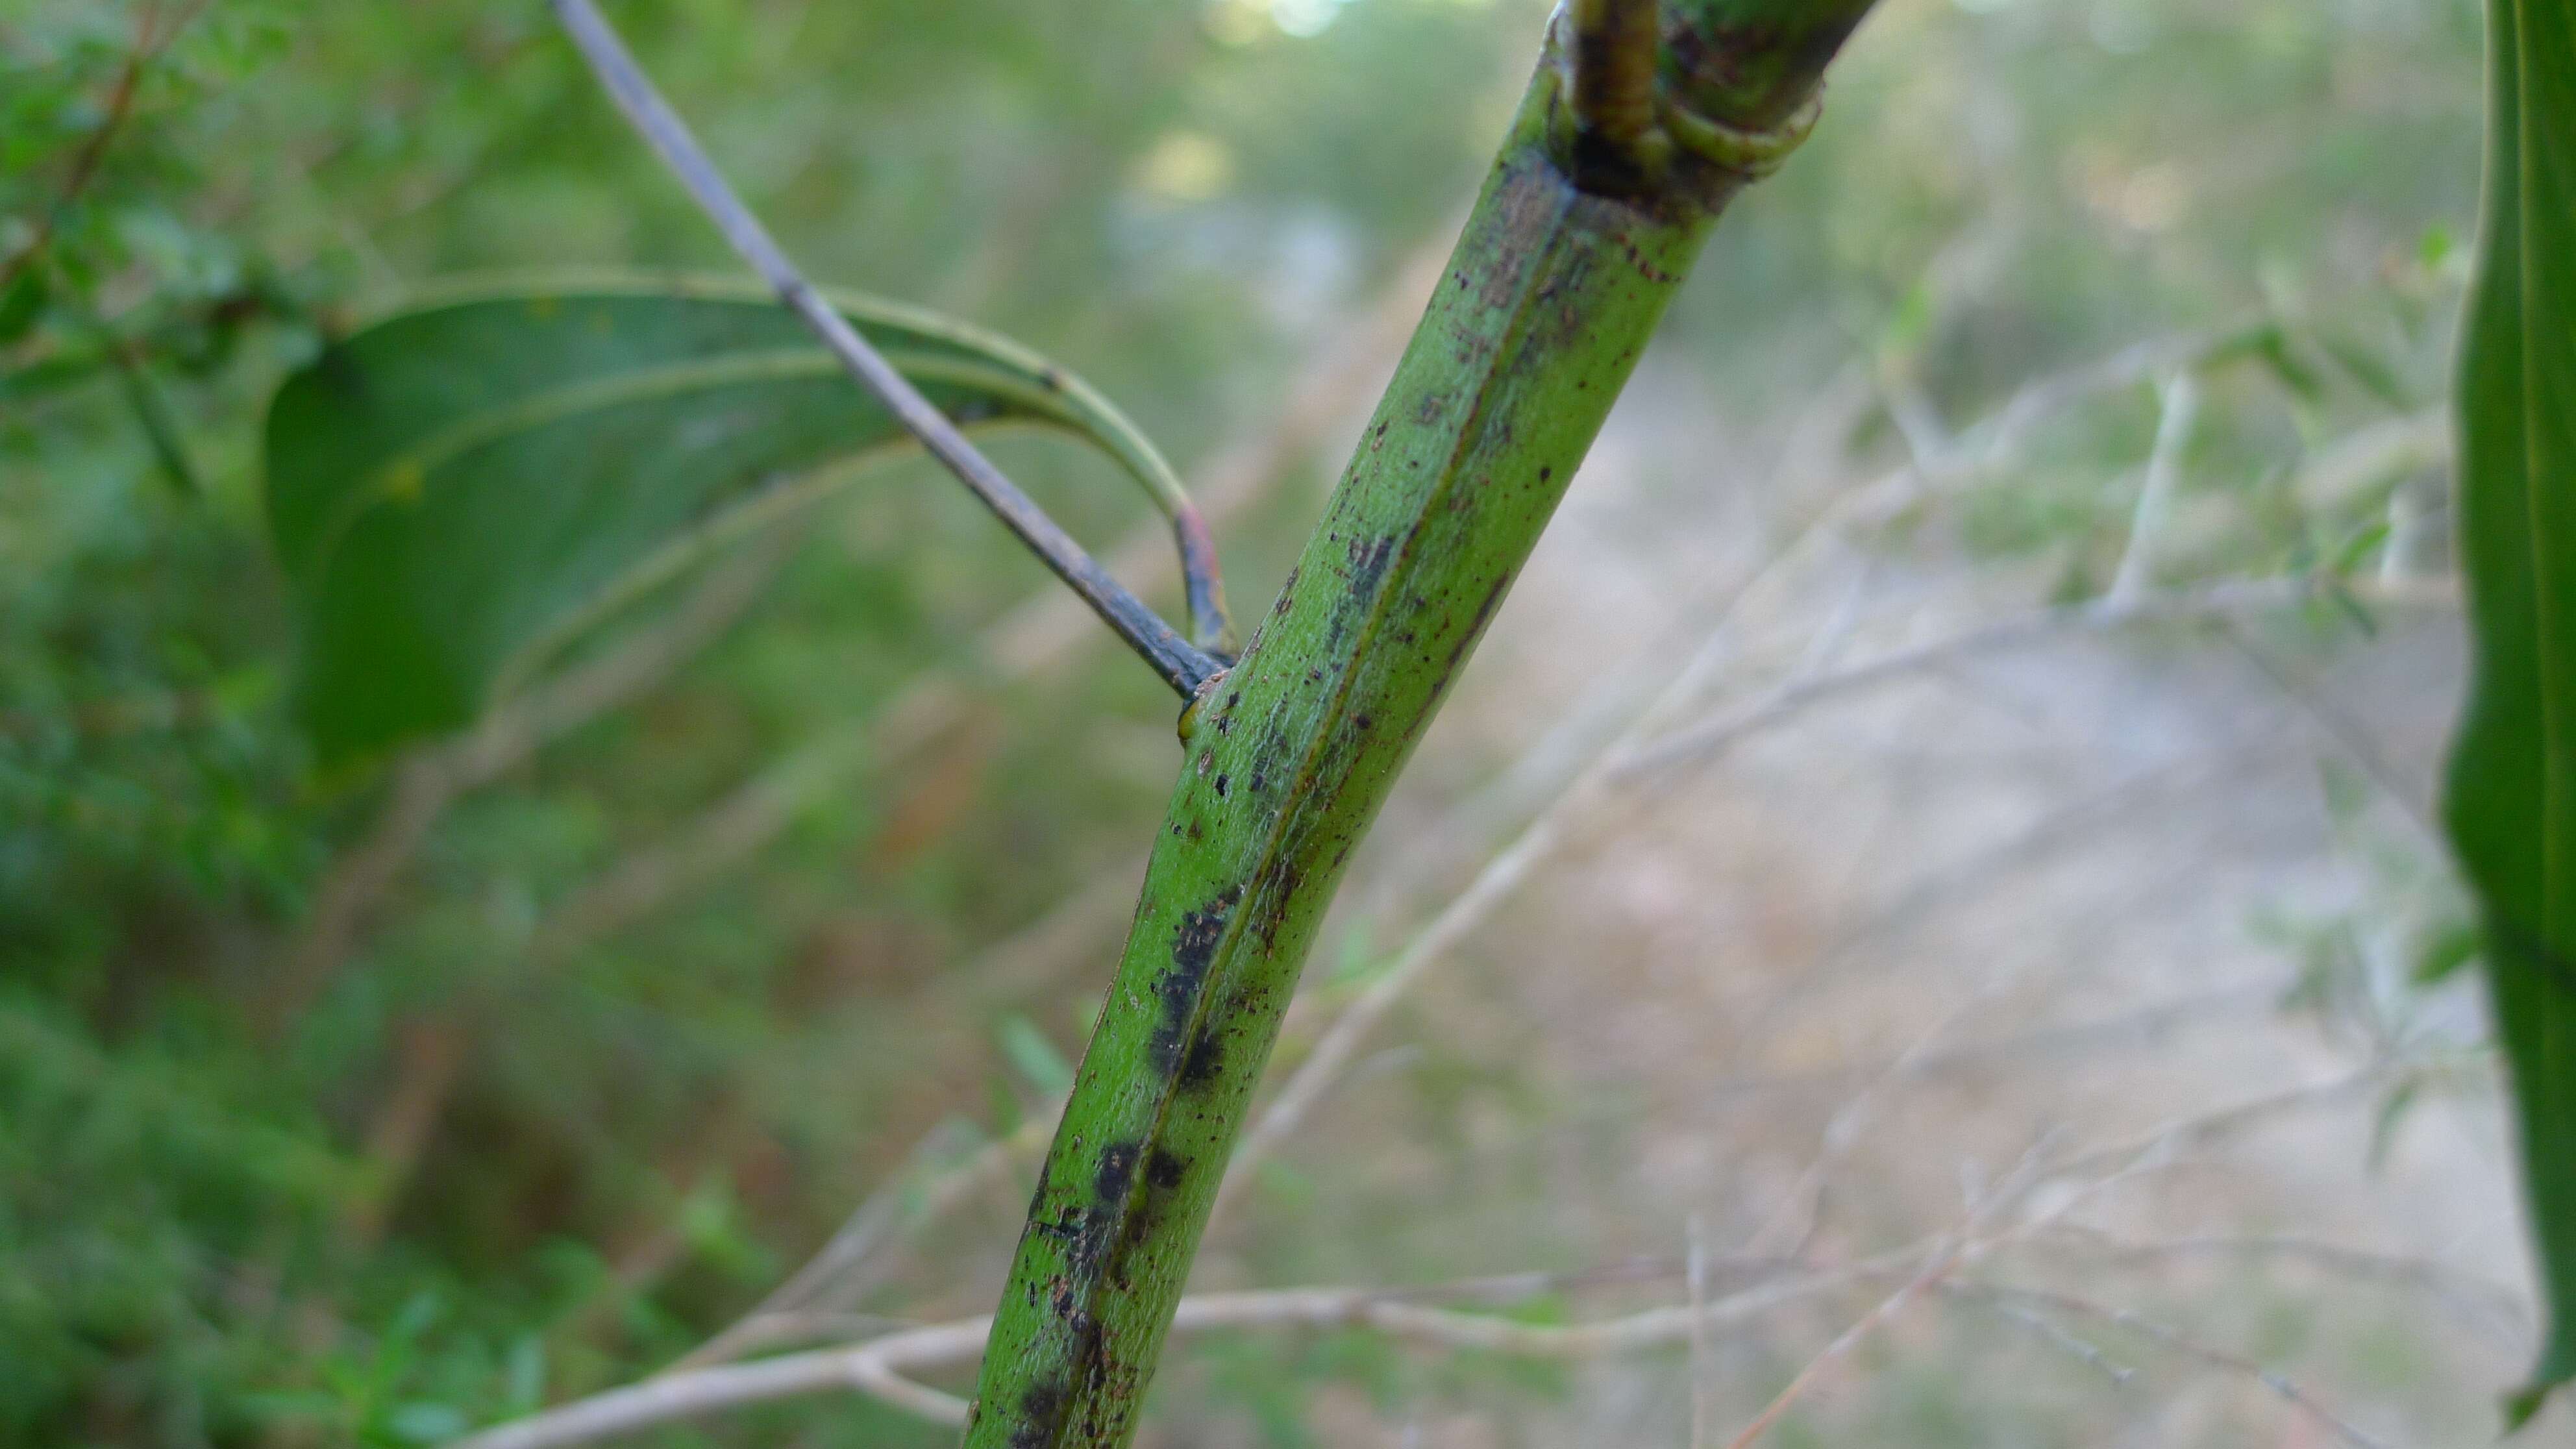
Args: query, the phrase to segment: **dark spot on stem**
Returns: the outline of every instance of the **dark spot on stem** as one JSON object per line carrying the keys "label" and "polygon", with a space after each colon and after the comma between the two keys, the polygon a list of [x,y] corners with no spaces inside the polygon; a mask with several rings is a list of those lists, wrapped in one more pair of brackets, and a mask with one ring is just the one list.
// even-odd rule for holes
{"label": "dark spot on stem", "polygon": [[1352,569],[1350,580],[1352,593],[1359,594],[1373,592],[1392,554],[1393,540],[1385,537],[1367,543],[1355,537],[1348,546],[1347,552]]}
{"label": "dark spot on stem", "polygon": [[1133,1179],[1139,1148],[1134,1141],[1111,1143],[1104,1151],[1094,1179],[1093,1188],[1095,1199],[1101,1203],[1115,1205],[1123,1199]]}
{"label": "dark spot on stem", "polygon": [[1099,1269],[1117,1235],[1121,1215],[1115,1208],[1097,1206],[1082,1214],[1067,1253],[1067,1267],[1078,1282],[1096,1281]]}
{"label": "dark spot on stem", "polygon": [[1195,1089],[1215,1080],[1222,1074],[1224,1063],[1224,1047],[1213,1033],[1202,1033],[1190,1046],[1179,1071],[1178,1080],[1184,1088]]}
{"label": "dark spot on stem", "polygon": [[1012,1433],[1010,1443],[1013,1449],[1044,1449],[1055,1441],[1058,1426],[1067,1406],[1068,1396],[1065,1383],[1048,1379],[1032,1385],[1023,1392],[1018,1407],[1024,1421]]}
{"label": "dark spot on stem", "polygon": [[1659,268],[1647,260],[1632,238],[1623,235],[1618,239],[1627,258],[1644,278],[1659,285],[1668,285],[1678,281],[1678,274]]}
{"label": "dark spot on stem", "polygon": [[1149,1057],[1158,1071],[1167,1076],[1178,1070],[1185,1039],[1210,966],[1224,933],[1227,916],[1240,894],[1239,887],[1220,894],[1203,910],[1185,912],[1175,934],[1171,968],[1156,983],[1155,990],[1161,1005],[1161,1018],[1147,1043]]}

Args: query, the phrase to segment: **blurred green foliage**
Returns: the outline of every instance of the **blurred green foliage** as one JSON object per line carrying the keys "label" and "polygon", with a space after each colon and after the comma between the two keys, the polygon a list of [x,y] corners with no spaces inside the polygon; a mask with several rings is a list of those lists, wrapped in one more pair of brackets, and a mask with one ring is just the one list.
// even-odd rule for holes
{"label": "blurred green foliage", "polygon": [[[0,1244],[0,1444],[416,1443],[649,1371],[743,1310],[940,1122],[1004,1130],[1061,1076],[1101,984],[1090,969],[968,990],[959,972],[1144,842],[1168,786],[1170,703],[1158,682],[1104,650],[1064,674],[1008,681],[964,653],[972,631],[1045,583],[953,485],[916,466],[804,526],[750,618],[640,703],[594,721],[447,812],[323,992],[286,1022],[267,1012],[318,888],[392,787],[323,780],[292,722],[291,629],[259,520],[257,418],[274,383],[363,310],[426,278],[565,263],[720,268],[720,246],[614,118],[534,3],[310,7],[275,0],[12,0],[0,9]],[[1671,324],[1660,365],[1748,426],[1787,410],[1855,355],[1961,424],[2022,382],[2137,340],[2279,318],[2292,341],[2212,378],[2190,486],[2222,511],[2176,568],[2270,570],[2333,555],[2386,501],[2298,497],[2294,463],[2365,421],[2438,403],[2476,177],[2478,14],[2469,0],[1891,0],[1840,69],[1816,141],[1729,218]],[[1540,19],[1526,0],[1112,0],[1050,7],[983,0],[635,0],[611,12],[753,202],[816,279],[959,312],[1079,368],[1183,468],[1274,415],[1297,361],[1455,211],[1499,128]],[[795,827],[742,868],[539,970],[530,944],[576,887],[798,744],[871,714],[944,665],[974,694],[967,728],[795,806]],[[1968,537],[1994,555],[2098,586],[2116,563],[2155,403],[2134,389],[2055,427],[1972,501]],[[1383,1395],[1401,1374],[1330,1336],[1280,1358],[1196,1344],[1176,1355],[1173,1412],[1229,1415],[1279,1444],[1316,1442],[1288,1385],[1329,1379]],[[1497,1267],[1454,1230],[1355,1230],[1373,1200],[1318,1192],[1308,1229],[1263,1245],[1258,1262],[1298,1278],[1431,1276]],[[1074,450],[1031,441],[998,454],[1078,536],[1105,543],[1141,510]],[[869,1405],[764,1409],[706,1431],[732,1443],[930,1444],[946,1437]],[[1323,459],[1224,538],[1238,607],[1257,612],[1310,514]],[[1010,1232],[996,1239],[915,1299],[977,1312]],[[1695,459],[1665,459],[1652,479],[1676,500],[1722,485]],[[1435,1072],[1423,1149],[1469,1097]]]}

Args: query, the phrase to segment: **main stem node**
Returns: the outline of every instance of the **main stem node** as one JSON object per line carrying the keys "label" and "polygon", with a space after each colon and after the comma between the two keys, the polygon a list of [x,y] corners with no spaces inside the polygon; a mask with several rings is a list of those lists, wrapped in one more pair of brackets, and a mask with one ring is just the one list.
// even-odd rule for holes
{"label": "main stem node", "polygon": [[1735,189],[1773,173],[1807,137],[1821,113],[1821,81],[1776,125],[1744,126],[1704,113],[1677,95],[1661,76],[1662,45],[1656,0],[1575,0],[1554,12],[1547,40],[1549,58],[1543,67],[1556,86],[1549,109],[1550,148],[1568,175],[1589,192],[1638,199],[1697,197],[1702,205],[1718,204]]}

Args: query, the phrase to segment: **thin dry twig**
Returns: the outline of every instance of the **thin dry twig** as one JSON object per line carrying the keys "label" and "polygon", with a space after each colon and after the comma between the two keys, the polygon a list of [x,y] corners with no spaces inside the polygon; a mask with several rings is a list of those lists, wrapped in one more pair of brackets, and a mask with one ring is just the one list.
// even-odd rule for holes
{"label": "thin dry twig", "polygon": [[2243,741],[2238,748],[2214,759],[2179,758],[2148,765],[2085,797],[2059,805],[1985,847],[1938,864],[1900,890],[1893,899],[1848,922],[1798,976],[1802,991],[1820,985],[1850,964],[1866,958],[1862,948],[1908,927],[1943,903],[2026,864],[2056,858],[2071,843],[2105,827],[2134,818],[2137,811],[2153,803],[2180,805],[2206,790],[2232,783],[2273,744],[2269,730]]}
{"label": "thin dry twig", "polygon": [[2044,1315],[2017,1304],[1995,1303],[1989,1305],[2004,1319],[2028,1330],[2043,1342],[2103,1375],[2115,1386],[2124,1386],[2133,1379],[2136,1371],[2111,1359],[2101,1347],[2075,1335]]}
{"label": "thin dry twig", "polygon": [[2142,1164],[2158,1164],[2173,1160],[2183,1149],[2202,1145],[2272,1121],[2286,1114],[2354,1096],[2381,1083],[2396,1070],[2396,1063],[2376,1060],[2341,1075],[2284,1088],[2219,1107],[2185,1115],[2121,1141],[2090,1148],[2052,1164],[2051,1175],[2062,1179],[2107,1169],[2101,1185],[2110,1186]]}
{"label": "thin dry twig", "polygon": [[[2352,1075],[2181,1118],[2139,1138],[2051,1159],[2045,1139],[2033,1145],[2001,1185],[1972,1204],[1962,1228],[1933,1249],[1922,1270],[1839,1335],[1794,1377],[1730,1444],[1728,1449],[1748,1449],[1809,1389],[1824,1370],[1921,1293],[1936,1288],[1948,1290],[1959,1282],[1957,1276],[2008,1244],[2031,1239],[2056,1229],[2083,1203],[2134,1175],[2142,1166],[2167,1161],[2185,1143],[2211,1141],[2268,1121],[2285,1111],[2336,1100],[2357,1084],[2381,1075],[2380,1063]],[[2357,1449],[2383,1449],[2277,1374],[2198,1344],[2121,1311],[2054,1295],[2022,1294],[2047,1306],[2104,1315],[2198,1357],[2256,1376],[2338,1432]],[[2079,1168],[2101,1172],[2096,1179],[1987,1235],[1979,1230],[2028,1198],[2041,1185],[2068,1180]]]}
{"label": "thin dry twig", "polygon": [[1694,1213],[1686,1222],[1686,1276],[1691,1314],[1689,1364],[1691,1388],[1690,1449],[1707,1449],[1714,1423],[1715,1369],[1711,1331],[1707,1318],[1708,1286],[1708,1258],[1705,1229],[1700,1217]]}
{"label": "thin dry twig", "polygon": [[2377,1251],[2290,1235],[2204,1235],[2141,1241],[2122,1239],[2080,1225],[2060,1224],[2034,1242],[2039,1247],[2063,1246],[2090,1263],[2167,1263],[2177,1258],[2210,1257],[2293,1260],[2348,1279],[2409,1288],[2451,1308],[2464,1323],[2505,1353],[2520,1354],[2529,1351],[2532,1325],[2525,1299],[2513,1289],[2429,1257]]}
{"label": "thin dry twig", "polygon": [[2005,1063],[2040,1057],[2095,1052],[2117,1044],[2149,1042],[2176,1028],[2259,1007],[2279,999],[2282,988],[2276,981],[2204,992],[2097,1019],[2045,1026],[1999,1038],[1926,1051],[1910,1051],[1877,1065],[1821,1067],[1811,1070],[1732,1077],[1711,1085],[1710,1094],[1724,1098],[1773,1093],[1835,1090],[1891,1074],[1912,1082],[1952,1072],[1989,1070]]}
{"label": "thin dry twig", "polygon": [[[2224,584],[2193,591],[2146,592],[2047,609],[1838,671],[1800,673],[1739,713],[1649,739],[1666,715],[1695,697],[1718,663],[1717,645],[1736,606],[1814,545],[1846,529],[1886,522],[1936,487],[1954,485],[2010,460],[2037,423],[2082,399],[2160,373],[2177,380],[2234,344],[2242,328],[2136,346],[2089,366],[2022,388],[2005,406],[1960,436],[1835,502],[1723,597],[1693,663],[1449,901],[1339,1014],[1240,1141],[1213,1211],[1220,1217],[1238,1200],[1256,1165],[1289,1136],[1345,1069],[1373,1027],[1425,972],[1470,933],[1571,835],[1573,817],[1618,787],[1693,757],[1705,758],[1822,701],[1902,675],[1937,669],[1974,654],[2011,647],[2064,631],[2113,629],[2170,619],[2200,619],[2294,603],[2311,588],[2297,579]],[[2449,600],[2449,589],[2432,583],[2398,587],[2391,601]],[[2167,419],[2189,413],[2189,393]],[[2178,454],[2181,426],[2166,451]]]}
{"label": "thin dry twig", "polygon": [[1063,1103],[1030,1114],[1013,1133],[987,1143],[963,1160],[943,1166],[927,1160],[932,1143],[915,1148],[915,1168],[862,1202],[812,1259],[735,1323],[673,1362],[665,1374],[727,1361],[785,1338],[809,1336],[809,1310],[840,1311],[858,1302],[882,1278],[882,1265],[900,1239],[924,1224],[937,1221],[1000,1178],[1012,1164],[1043,1148],[1052,1136]]}
{"label": "thin dry twig", "polygon": [[[1826,698],[1849,693],[1900,676],[1924,673],[1976,655],[2006,650],[2063,634],[2106,632],[2154,624],[2211,622],[2293,606],[2316,595],[2317,583],[2303,577],[2234,580],[2188,588],[2149,591],[2123,601],[2102,596],[2079,604],[2046,607],[1919,645],[1895,650],[1854,666],[1799,683],[1745,709],[1677,730],[1642,749],[1619,772],[1622,777],[1642,776],[1715,753]],[[2456,603],[2456,591],[2447,581],[2426,579],[2388,591],[2363,588],[2365,597],[2390,606],[2449,607]]]}
{"label": "thin dry twig", "polygon": [[2216,1347],[2129,1310],[2054,1291],[1968,1282],[1945,1283],[1942,1290],[1968,1297],[2041,1308],[2064,1315],[2087,1318],[2127,1330],[2182,1355],[2257,1384],[2294,1406],[2352,1449],[2388,1449],[2386,1442],[2366,1433],[2294,1380],[2257,1362]]}
{"label": "thin dry twig", "polygon": [[[1682,1304],[1579,1325],[1536,1324],[1424,1304],[1423,1296],[1468,1296],[1495,1303],[1597,1281],[1636,1281],[1636,1270],[1624,1266],[1605,1276],[1526,1274],[1412,1292],[1374,1288],[1313,1288],[1202,1294],[1182,1299],[1171,1329],[1178,1336],[1222,1330],[1362,1328],[1434,1345],[1540,1359],[1592,1359],[1685,1343],[1699,1320],[1720,1327],[1901,1270],[1919,1254],[1907,1251],[1785,1277],[1710,1300],[1698,1310]],[[920,1371],[970,1365],[982,1354],[990,1316],[895,1331],[860,1344],[665,1374],[483,1431],[456,1442],[452,1449],[554,1449],[759,1402],[829,1391],[859,1391],[944,1422],[962,1422],[963,1404],[950,1412],[907,1383],[887,1395],[884,1385]],[[1670,1277],[1681,1266],[1667,1262],[1658,1276]]]}
{"label": "thin dry twig", "polygon": [[2024,1189],[2037,1180],[2043,1142],[2033,1144],[2003,1183],[1979,1200],[1972,1202],[1960,1227],[1926,1256],[1920,1271],[1836,1336],[1789,1381],[1729,1443],[1728,1449],[1749,1449],[1814,1385],[1823,1372],[1924,1291],[1993,1249],[1994,1243],[1979,1236],[1983,1225],[2018,1200]]}
{"label": "thin dry twig", "polygon": [[[1239,1140],[1212,1210],[1211,1222],[1237,1203],[1259,1162],[1288,1137],[1345,1070],[1371,1030],[1424,973],[1467,936],[1569,837],[1581,812],[1608,794],[1621,768],[1654,733],[1704,693],[1733,652],[1732,618],[1745,602],[1809,551],[1829,539],[1867,491],[1823,508],[1787,542],[1715,598],[1693,654],[1560,791],[1360,991],[1324,1030],[1310,1053]],[[1848,606],[1812,637],[1801,672],[1821,668],[1854,622]],[[1860,591],[1855,587],[1845,603],[1855,605]]]}
{"label": "thin dry twig", "polygon": [[[1802,1239],[1813,1232],[1824,1183],[1871,1118],[1899,1085],[1929,1056],[1958,1023],[1972,1015],[2006,983],[1999,974],[1941,1014],[1912,1044],[1839,1106],[1829,1118],[1809,1164],[1748,1239],[1748,1252],[1762,1252],[1777,1241]],[[1790,1231],[1802,1216],[1805,1224]]]}
{"label": "thin dry twig", "polygon": [[2286,488],[2308,512],[2325,513],[2351,507],[2373,484],[2438,468],[2451,461],[2456,439],[2448,406],[2438,405],[2368,424],[2316,450],[2302,460]]}
{"label": "thin dry twig", "polygon": [[[1592,1359],[1692,1342],[1695,1333],[1749,1321],[1781,1308],[1896,1277],[1907,1284],[1896,1306],[1964,1266],[2055,1230],[2085,1193],[2064,1195],[2044,1211],[1979,1232],[2040,1187],[2084,1171],[2101,1172],[2104,1186],[2123,1179],[2144,1155],[2168,1152],[2179,1143],[2210,1143],[2295,1110],[2333,1102],[2372,1072],[2178,1118],[2144,1136],[2049,1158],[2043,1138],[1996,1188],[1973,1204],[1960,1230],[1835,1266],[1757,1255],[1702,1259],[1702,1270],[1751,1277],[1750,1285],[1729,1293],[1583,1324],[1540,1325],[1433,1305],[1445,1302],[1501,1306],[1551,1292],[1689,1277],[1690,1258],[1629,1260],[1570,1273],[1524,1272],[1409,1288],[1311,1288],[1194,1295],[1181,1301],[1172,1330],[1182,1335],[1229,1329],[1363,1328],[1428,1344],[1542,1359]],[[452,1449],[553,1449],[749,1404],[822,1392],[861,1392],[943,1421],[953,1409],[904,1375],[972,1364],[983,1350],[989,1317],[900,1329],[854,1344],[741,1363],[677,1370],[482,1431]]]}
{"label": "thin dry twig", "polygon": [[2159,421],[2132,518],[2127,544],[2107,593],[2112,600],[2132,598],[2145,589],[2154,561],[2154,552],[2179,485],[2181,455],[2189,445],[2198,411],[2198,389],[2192,372],[2178,369],[2159,388]]}
{"label": "thin dry twig", "polygon": [[[2403,779],[2377,746],[2366,729],[2310,681],[2301,677],[2231,622],[2223,627],[2223,636],[2281,696],[2298,708],[2314,725],[2325,741],[2355,767],[2399,812],[2423,842],[2437,851],[2448,850],[2448,840],[2423,792]],[[2379,587],[2392,587],[2385,575],[2380,575]],[[2393,586],[2403,587],[2402,575]]]}
{"label": "thin dry twig", "polygon": [[[1218,1201],[1220,1211],[1243,1190],[1237,1182],[1302,1121],[1356,1054],[1367,1035],[1429,968],[1461,942],[1572,836],[1580,812],[1612,792],[1681,765],[1701,765],[1757,732],[1778,726],[1819,704],[1896,679],[1928,672],[1970,656],[2019,647],[2069,632],[2100,632],[2154,623],[2205,621],[2292,605],[2307,597],[2313,587],[2303,578],[2231,582],[2189,590],[2154,591],[2123,601],[2105,600],[2043,609],[1809,677],[1794,676],[1745,708],[1659,735],[1639,730],[1622,739],[1487,864],[1342,1011],[1242,1139]],[[2447,605],[2455,596],[2447,586],[2426,581],[2405,587],[2388,601]]]}

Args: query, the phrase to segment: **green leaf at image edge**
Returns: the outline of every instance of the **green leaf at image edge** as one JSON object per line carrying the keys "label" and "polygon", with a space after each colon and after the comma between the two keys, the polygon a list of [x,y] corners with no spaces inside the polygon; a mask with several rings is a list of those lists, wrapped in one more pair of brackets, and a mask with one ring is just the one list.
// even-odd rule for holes
{"label": "green leaf at image edge", "polygon": [[[296,591],[303,636],[303,716],[326,766],[467,726],[567,637],[731,539],[838,490],[857,471],[912,447],[898,423],[763,289],[727,280],[590,275],[477,282],[428,293],[334,344],[280,387],[267,418],[267,512],[273,546]],[[864,298],[835,296],[846,316],[941,409],[969,431],[1024,425],[1060,430],[1097,446],[1160,499],[1179,494],[1169,467],[1115,407],[1061,368],[1006,340],[932,314]]]}
{"label": "green leaf at image edge", "polygon": [[2527,1197],[2550,1328],[2530,1383],[2507,1402],[2508,1419],[2518,1427],[2576,1373],[2576,634],[2576,12],[2576,0],[2490,0],[2490,114],[2479,278],[2466,321],[2459,379],[2461,554],[2471,604],[2473,683],[2451,762],[2445,811],[2456,849],[2488,919],[2488,972],[2516,1110]]}

